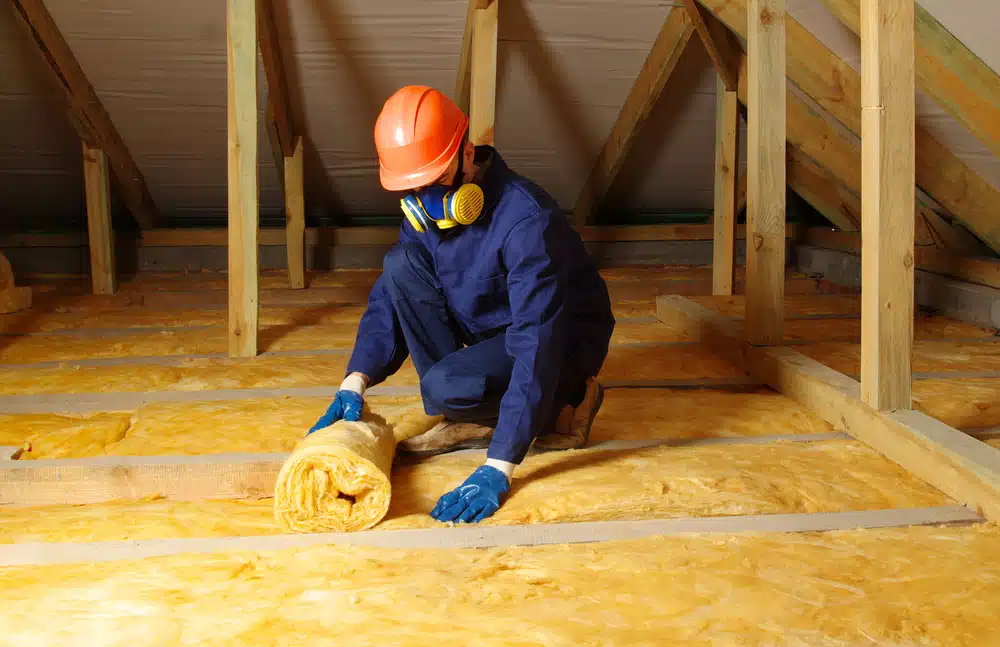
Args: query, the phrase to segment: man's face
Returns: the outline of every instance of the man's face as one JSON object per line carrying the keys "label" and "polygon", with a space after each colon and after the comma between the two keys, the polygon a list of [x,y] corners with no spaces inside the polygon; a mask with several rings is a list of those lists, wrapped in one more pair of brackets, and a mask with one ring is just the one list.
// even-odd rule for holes
{"label": "man's face", "polygon": [[[444,174],[435,181],[425,186],[438,185],[452,186],[459,168],[459,157],[456,155],[449,165]],[[475,146],[467,140],[462,152],[465,158],[463,168],[467,169],[471,169],[475,153]]]}

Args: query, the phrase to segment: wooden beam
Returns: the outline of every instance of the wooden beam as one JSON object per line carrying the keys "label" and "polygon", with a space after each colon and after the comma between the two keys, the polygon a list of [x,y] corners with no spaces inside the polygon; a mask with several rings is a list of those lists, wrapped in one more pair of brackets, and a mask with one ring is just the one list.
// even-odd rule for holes
{"label": "wooden beam", "polygon": [[696,0],[683,0],[685,8],[727,91],[736,92],[738,84],[738,70],[739,58],[743,50],[731,31],[716,18],[714,14],[708,11]]}
{"label": "wooden beam", "polygon": [[104,151],[113,170],[123,201],[139,225],[144,228],[156,227],[159,216],[142,174],[114,124],[42,0],[11,0],[30,32],[52,72],[66,100],[71,121],[85,144]]}
{"label": "wooden beam", "polygon": [[294,289],[305,289],[305,218],[302,138],[298,138],[294,153],[286,159],[284,165],[285,184],[287,261],[290,285]]}
{"label": "wooden beam", "polygon": [[5,255],[0,251],[0,314],[7,314],[24,310],[32,306],[32,287],[17,287],[11,266]]}
{"label": "wooden beam", "polygon": [[293,121],[290,96],[286,79],[285,67],[282,57],[278,32],[276,27],[273,0],[256,0],[257,18],[257,29],[261,59],[265,73],[268,91],[269,121],[273,121],[281,152],[284,157],[289,157],[294,154],[298,133]]}
{"label": "wooden beam", "polygon": [[440,527],[336,533],[311,533],[195,538],[149,539],[99,542],[19,542],[0,546],[0,567],[50,566],[56,564],[108,562],[146,559],[173,555],[249,551],[256,552],[301,549],[313,546],[336,545],[388,549],[462,549],[622,541],[657,536],[678,536],[707,534],[816,532],[928,525],[936,526],[978,523],[983,518],[964,506],[859,511],[695,517],[656,519],[481,526],[464,524]]}
{"label": "wooden beam", "polygon": [[[927,129],[918,124],[915,131],[916,149],[916,183],[952,214],[964,223],[981,239],[995,250],[1000,251],[1000,220],[995,217],[1000,211],[1000,192],[971,169],[946,146],[936,140]],[[787,19],[788,76],[800,89],[856,135],[861,135],[861,76],[789,15]],[[747,36],[747,0],[699,0],[738,35]],[[840,147],[843,138],[827,124],[823,133],[811,133],[806,127],[804,137],[821,149],[832,135],[832,145]],[[989,110],[1000,111],[1000,99],[989,100],[985,94],[964,95],[970,105],[990,106]],[[920,25],[918,20],[917,72],[921,87],[928,91],[920,73],[928,64],[920,49]],[[858,152],[848,156],[850,166],[858,175],[861,165],[859,148],[851,142],[851,148]],[[823,0],[833,8],[833,3],[852,2],[854,21],[858,20],[860,0]],[[831,165],[839,160],[830,160],[826,152],[813,156],[816,161],[833,172]],[[860,196],[860,176],[856,185],[844,184]],[[993,93],[1000,93],[1000,85],[994,81],[991,87]],[[792,120],[789,116],[789,138],[793,137]],[[1000,119],[994,117],[989,123],[1000,125]],[[917,6],[917,16],[924,12]]]}
{"label": "wooden beam", "polygon": [[114,232],[112,227],[109,172],[106,154],[102,150],[91,148],[83,142],[83,164],[88,228],[92,286],[94,294],[114,294],[117,288],[115,258]]}
{"label": "wooden beam", "polygon": [[914,210],[915,204],[914,163],[915,92],[913,40],[914,0],[862,0],[862,142],[863,174],[861,385],[861,401],[881,411],[911,409],[911,362],[913,335],[914,267]]}
{"label": "wooden beam", "polygon": [[470,139],[474,145],[493,145],[494,140],[496,90],[498,15],[498,2],[491,2],[488,7],[474,10],[474,19],[472,54],[470,113]]}
{"label": "wooden beam", "polygon": [[747,107],[748,112],[747,159],[748,183],[748,204],[747,213],[748,233],[746,280],[746,335],[749,342],[755,344],[780,344],[783,337],[783,315],[785,252],[786,130],[786,114],[782,108],[786,103],[786,87],[785,0],[749,0],[748,6]]}
{"label": "wooden beam", "polygon": [[810,204],[822,215],[840,230],[853,232],[860,230],[861,216],[861,202],[859,197],[842,186],[833,175],[794,145],[789,145],[787,151],[788,157],[787,174],[788,184],[796,193]]}
{"label": "wooden beam", "polygon": [[[959,256],[928,246],[916,246],[915,251],[915,265],[917,269],[977,284],[1000,289],[1000,260],[992,258]],[[842,232],[821,228],[809,228],[805,234],[805,243],[813,246],[847,252],[858,256],[861,252],[861,234],[857,232]]]}
{"label": "wooden beam", "polygon": [[[972,133],[996,155],[1000,156],[1000,76],[971,51],[932,16],[927,10],[915,4],[915,47],[916,77],[918,85],[959,123]],[[857,34],[861,33],[861,0],[822,0],[823,4],[846,26]]]}
{"label": "wooden beam", "polygon": [[253,357],[258,351],[259,280],[258,269],[258,215],[257,118],[256,5],[243,0],[227,0],[228,143],[229,319],[229,355],[235,357]]}
{"label": "wooden beam", "polygon": [[714,206],[713,295],[732,295],[734,278],[735,242],[738,158],[738,140],[740,117],[737,90],[728,90],[725,81],[720,77],[717,82]]}
{"label": "wooden beam", "polygon": [[694,32],[694,28],[686,11],[673,8],[669,13],[636,79],[630,92],[581,192],[574,208],[574,223],[577,228],[593,223],[600,202],[611,186],[622,166],[644,123],[671,76],[681,55]]}
{"label": "wooden beam", "polygon": [[1000,451],[960,431],[917,411],[878,412],[860,399],[860,383],[787,347],[754,347],[743,343],[738,324],[731,319],[717,314],[688,299],[675,296],[657,297],[657,318],[691,338],[708,344],[756,378],[813,411],[825,420],[863,442],[923,480],[993,521],[1000,520]]}
{"label": "wooden beam", "polygon": [[480,9],[485,9],[491,4],[493,0],[469,0],[466,12],[466,17],[457,73],[454,99],[459,107],[467,114],[470,110],[471,79],[473,36],[475,21],[475,12]]}

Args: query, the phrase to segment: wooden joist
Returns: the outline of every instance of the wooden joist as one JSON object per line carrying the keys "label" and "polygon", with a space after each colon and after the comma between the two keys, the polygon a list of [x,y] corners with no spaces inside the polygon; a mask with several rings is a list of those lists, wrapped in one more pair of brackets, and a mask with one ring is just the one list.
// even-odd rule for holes
{"label": "wooden joist", "polygon": [[472,53],[469,139],[475,145],[494,145],[497,57],[498,17],[498,1],[492,1],[487,7],[475,9],[472,43]]}
{"label": "wooden joist", "polygon": [[573,220],[577,228],[592,224],[602,199],[611,186],[656,102],[665,87],[695,30],[686,11],[677,7],[671,9],[666,19],[600,152],[575,204]]}
{"label": "wooden joist", "polygon": [[157,225],[159,216],[142,174],[102,103],[42,0],[11,0],[30,32],[41,53],[47,62],[66,101],[69,116],[81,140],[90,147],[104,151],[113,170],[123,201],[141,228],[151,228]]}
{"label": "wooden joist", "polygon": [[114,233],[112,227],[109,172],[107,158],[103,150],[91,148],[83,142],[83,163],[92,286],[94,294],[114,294],[117,286],[115,260]]}
{"label": "wooden joist", "polygon": [[725,82],[721,77],[717,80],[714,201],[713,288],[713,295],[731,295],[733,291],[734,273],[738,159],[738,142],[740,115],[737,91],[727,89]]}
{"label": "wooden joist", "polygon": [[257,110],[256,5],[244,0],[227,0],[228,151],[229,355],[236,357],[252,357],[258,353],[259,282],[258,265],[258,193],[257,138],[258,115]]}
{"label": "wooden joist", "polygon": [[722,24],[712,13],[708,11],[696,0],[683,0],[684,5],[695,28],[713,63],[720,78],[723,82],[726,90],[733,92],[737,91],[739,57],[743,50],[731,31]]}
{"label": "wooden joist", "polygon": [[460,549],[581,543],[633,540],[645,537],[714,533],[728,534],[744,532],[814,532],[907,526],[968,524],[982,521],[981,517],[962,505],[941,507],[817,513],[750,515],[664,519],[501,525],[464,524],[449,527],[336,533],[313,533],[211,538],[187,538],[92,542],[26,542],[0,546],[0,567],[105,562],[144,559],[182,554],[287,550],[312,546],[335,545],[390,549]]}
{"label": "wooden joist", "polygon": [[[945,146],[936,140],[926,128],[918,125],[915,131],[917,164],[916,184],[965,224],[993,249],[1000,251],[1000,221],[995,217],[1000,211],[1000,193]],[[786,19],[788,77],[807,95],[856,135],[861,135],[861,81],[858,73],[824,45],[792,17]],[[852,142],[848,142],[835,129],[800,100],[793,106],[793,94],[789,94],[789,140],[791,145],[813,149],[808,154],[833,173],[844,186],[860,196],[860,149]],[[739,36],[747,37],[747,0],[698,0]],[[793,110],[818,131],[804,125],[800,136],[795,135]],[[917,65],[918,73],[924,63],[918,48]],[[1000,110],[1000,101],[994,101],[995,110]],[[858,6],[861,0],[847,0]],[[857,179],[849,180],[853,172]],[[860,15],[855,8],[855,19]]]}
{"label": "wooden joist", "polygon": [[[977,284],[1000,289],[1000,259],[981,257],[970,257],[957,255],[928,246],[915,246],[915,267],[918,269]],[[825,228],[809,228],[804,235],[804,243],[818,247],[843,251],[857,255],[861,254],[861,234],[857,232],[846,232],[836,231]]]}
{"label": "wooden joist", "polygon": [[862,143],[863,175],[861,382],[861,400],[875,409],[886,411],[912,409],[911,386],[911,365],[914,305],[914,153],[915,97],[913,34],[914,0],[862,0]]}
{"label": "wooden joist", "polygon": [[[925,9],[915,2],[915,56],[917,85],[984,144],[1000,157],[1000,76],[995,72],[943,26]],[[822,0],[828,9],[856,34],[861,34],[861,0]]]}
{"label": "wooden joist", "polygon": [[747,218],[748,234],[746,280],[746,338],[752,344],[778,344],[783,338],[783,302],[784,298],[786,191],[786,114],[781,108],[786,102],[786,87],[785,0],[749,0],[746,104],[748,117],[747,138]]}
{"label": "wooden joist", "polygon": [[1000,451],[927,415],[913,410],[880,412],[861,401],[858,382],[787,347],[756,347],[743,343],[739,324],[688,299],[676,296],[657,297],[657,317],[663,322],[710,346],[757,379],[813,411],[826,421],[850,434],[951,497],[977,511],[990,520],[1000,520]]}

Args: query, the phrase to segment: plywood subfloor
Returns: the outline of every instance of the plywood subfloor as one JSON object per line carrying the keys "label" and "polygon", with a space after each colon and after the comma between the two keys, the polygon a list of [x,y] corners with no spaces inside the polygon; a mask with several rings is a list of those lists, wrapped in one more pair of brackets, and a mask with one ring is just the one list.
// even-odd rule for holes
{"label": "plywood subfloor", "polygon": [[748,534],[732,536],[661,537],[625,542],[480,550],[396,550],[323,547],[281,552],[175,556],[134,562],[3,569],[0,630],[10,643],[25,647],[40,645],[119,645],[236,644],[245,645],[304,644],[345,645],[398,644],[435,647],[443,643],[487,645],[805,645],[823,647],[870,644],[960,646],[997,644],[996,606],[1000,599],[1000,533],[994,525],[960,528],[915,528],[804,534]]}

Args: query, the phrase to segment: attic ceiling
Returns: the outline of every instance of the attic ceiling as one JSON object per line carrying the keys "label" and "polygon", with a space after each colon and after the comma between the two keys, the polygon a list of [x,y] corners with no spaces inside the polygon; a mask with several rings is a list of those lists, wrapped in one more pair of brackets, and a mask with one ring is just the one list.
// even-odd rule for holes
{"label": "attic ceiling", "polygon": [[[131,151],[168,226],[226,224],[226,80],[224,3],[182,0],[165,3],[137,3],[126,0],[47,0],[46,4]],[[382,101],[401,84],[422,83],[453,92],[468,0],[379,1],[351,0],[274,0],[292,98],[306,134],[307,216],[396,214],[396,199],[379,187],[370,133]],[[570,210],[666,15],[672,2],[585,0],[500,0],[495,144],[514,168],[538,182]],[[4,214],[0,227],[18,231],[80,228],[83,222],[80,147],[45,65],[13,10],[0,10],[0,202]],[[693,38],[608,197],[616,212],[709,211],[712,203],[716,74],[699,40]],[[1000,6],[992,0],[922,0],[925,7],[995,71],[1000,67],[1000,47],[986,25],[1000,23]],[[984,179],[1000,190],[1000,160],[924,95],[918,96],[918,119]],[[789,13],[854,68],[859,68],[859,40],[816,0],[788,0]],[[282,197],[263,125],[260,134],[260,196],[262,217],[281,218]],[[263,69],[259,72],[261,116],[267,97]],[[745,139],[741,139],[741,159],[745,159]]]}

